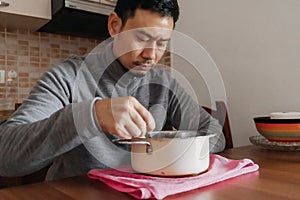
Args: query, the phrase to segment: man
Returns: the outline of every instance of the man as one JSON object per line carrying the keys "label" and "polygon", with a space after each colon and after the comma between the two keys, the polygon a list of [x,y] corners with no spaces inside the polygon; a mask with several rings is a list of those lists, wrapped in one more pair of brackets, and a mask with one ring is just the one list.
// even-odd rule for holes
{"label": "man", "polygon": [[117,2],[115,10],[108,18],[108,27],[111,38],[104,42],[87,56],[83,57],[72,56],[64,62],[51,69],[43,75],[22,105],[7,122],[1,125],[0,134],[0,176],[22,176],[38,170],[52,163],[47,175],[48,180],[83,174],[94,168],[116,167],[130,162],[127,147],[120,147],[112,143],[111,139],[122,138],[143,137],[147,132],[164,129],[168,127],[185,130],[200,130],[215,134],[210,140],[211,152],[223,151],[225,145],[225,141],[219,124],[195,102],[191,98],[170,75],[168,71],[163,68],[153,69],[154,65],[161,59],[167,46],[179,14],[177,0],[122,0]]}

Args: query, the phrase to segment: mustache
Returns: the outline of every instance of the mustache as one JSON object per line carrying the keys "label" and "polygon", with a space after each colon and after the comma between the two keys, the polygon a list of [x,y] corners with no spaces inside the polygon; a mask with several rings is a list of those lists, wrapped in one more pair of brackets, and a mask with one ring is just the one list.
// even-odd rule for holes
{"label": "mustache", "polygon": [[149,66],[153,66],[154,64],[154,62],[152,61],[137,61],[133,62],[133,65],[136,66],[142,65]]}

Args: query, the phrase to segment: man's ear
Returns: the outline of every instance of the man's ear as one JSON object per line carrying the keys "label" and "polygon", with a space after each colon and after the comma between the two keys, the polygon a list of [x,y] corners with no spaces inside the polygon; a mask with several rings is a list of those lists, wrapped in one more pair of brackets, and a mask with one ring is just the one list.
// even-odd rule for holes
{"label": "man's ear", "polygon": [[109,15],[108,22],[108,30],[111,37],[112,37],[117,34],[120,33],[122,26],[122,21],[120,17],[114,12],[113,12]]}

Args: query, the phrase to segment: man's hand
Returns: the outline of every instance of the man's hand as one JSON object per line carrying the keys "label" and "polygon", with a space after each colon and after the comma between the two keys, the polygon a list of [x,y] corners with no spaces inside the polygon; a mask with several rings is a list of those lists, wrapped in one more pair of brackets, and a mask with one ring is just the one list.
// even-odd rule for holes
{"label": "man's hand", "polygon": [[150,112],[144,107],[133,97],[128,97],[112,98],[108,99],[98,100],[95,103],[95,110],[98,123],[102,130],[105,132],[119,136],[119,137],[129,139],[133,137],[140,137],[145,136],[146,133],[153,130],[155,127],[155,122]]}

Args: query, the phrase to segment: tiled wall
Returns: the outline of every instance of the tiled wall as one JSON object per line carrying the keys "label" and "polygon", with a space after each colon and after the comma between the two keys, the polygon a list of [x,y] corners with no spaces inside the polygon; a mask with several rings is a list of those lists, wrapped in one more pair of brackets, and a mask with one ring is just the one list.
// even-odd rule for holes
{"label": "tiled wall", "polygon": [[[11,70],[15,70],[18,75],[16,79],[11,82],[0,83],[0,110],[7,110],[14,109],[14,105],[23,101],[28,95],[31,89],[43,72],[65,59],[71,54],[82,55],[93,49],[100,41],[92,39],[65,36],[54,34],[42,33],[21,29],[9,29],[0,27],[0,70],[5,70],[7,79],[7,71]],[[169,53],[168,52],[160,62],[165,64],[170,66],[170,58]]]}
{"label": "tiled wall", "polygon": [[13,109],[16,102],[22,102],[23,99],[27,97],[31,89],[41,74],[51,67],[65,59],[71,54],[82,55],[88,52],[96,46],[100,41],[92,39],[65,36],[54,34],[32,32],[28,30],[20,29],[14,29],[0,28],[0,70],[6,70],[6,79],[8,70],[15,70],[18,75],[16,79],[11,82],[0,83],[0,110],[6,110]]}

